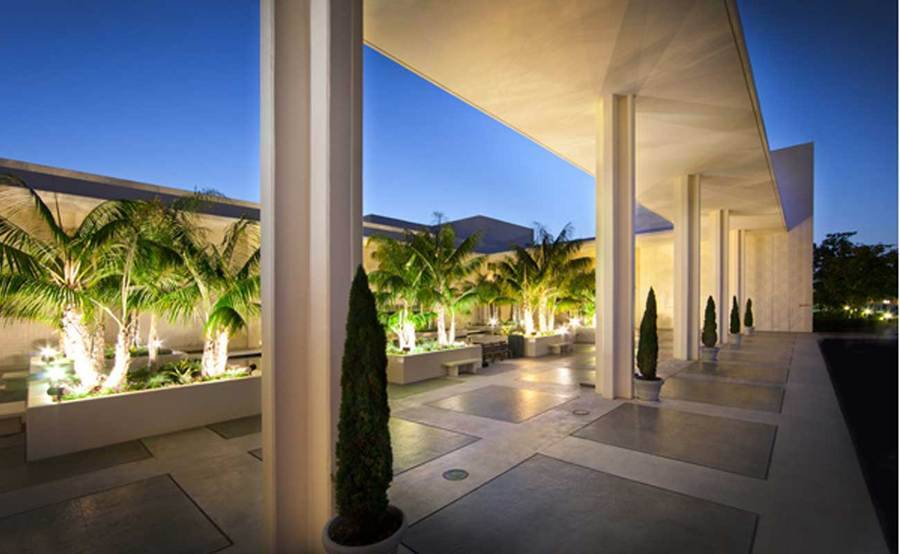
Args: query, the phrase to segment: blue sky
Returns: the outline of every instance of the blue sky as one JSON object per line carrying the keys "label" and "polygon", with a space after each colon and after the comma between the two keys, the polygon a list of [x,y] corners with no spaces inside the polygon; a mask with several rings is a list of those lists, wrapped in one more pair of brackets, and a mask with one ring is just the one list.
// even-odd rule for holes
{"label": "blue sky", "polygon": [[[0,55],[5,69],[0,95],[0,156],[189,189],[213,187],[232,197],[258,200],[258,7],[254,0],[131,1],[3,1],[4,31],[0,36]],[[738,0],[771,146],[777,148],[811,140],[816,142],[816,238],[833,231],[859,230],[861,240],[897,242],[897,86],[896,3],[876,0],[848,3]],[[364,176],[365,211],[426,222],[439,210],[451,219],[481,213],[527,225],[540,221],[555,230],[571,220],[577,235],[593,235],[593,185],[590,177],[503,126],[368,50],[365,56]],[[566,202],[544,202],[548,190]]]}

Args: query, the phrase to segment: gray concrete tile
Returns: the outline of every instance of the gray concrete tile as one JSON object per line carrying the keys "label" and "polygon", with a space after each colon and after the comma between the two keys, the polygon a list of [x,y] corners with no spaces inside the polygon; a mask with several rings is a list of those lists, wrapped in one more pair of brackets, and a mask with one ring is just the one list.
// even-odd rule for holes
{"label": "gray concrete tile", "polygon": [[113,445],[64,455],[32,462],[25,462],[25,443],[0,449],[0,493],[49,482],[96,471],[118,465],[151,458],[151,453],[138,441],[130,441]]}
{"label": "gray concrete tile", "polygon": [[403,385],[399,384],[389,383],[387,387],[387,391],[389,399],[400,399],[458,384],[462,381],[458,379],[437,378]]}
{"label": "gray concrete tile", "polygon": [[669,409],[626,403],[577,431],[573,436],[620,447],[762,479],[767,477],[769,465],[777,428],[772,425],[704,415]]}
{"label": "gray concrete tile", "polygon": [[[399,418],[391,417],[389,424],[391,438],[393,458],[393,474],[397,475],[478,441],[479,437],[459,433]],[[262,448],[248,452],[253,456],[262,461]]]}
{"label": "gray concrete tile", "polygon": [[661,398],[706,403],[744,409],[766,411],[780,413],[784,394],[783,388],[777,386],[757,385],[685,378],[681,378],[676,376],[665,381],[661,391]]}
{"label": "gray concrete tile", "polygon": [[596,372],[594,369],[586,369],[566,367],[559,367],[535,374],[528,374],[520,378],[521,381],[535,383],[550,383],[564,385],[579,385],[583,383],[587,383],[594,384]]}
{"label": "gray concrete tile", "polygon": [[525,389],[492,385],[430,403],[433,407],[494,419],[516,423],[522,422],[568,401],[571,397]]}
{"label": "gray concrete tile", "polygon": [[754,537],[757,514],[664,490],[537,454],[462,498],[411,527],[404,541],[406,546],[417,552],[440,553],[486,552],[497,553],[545,552],[669,553],[678,552],[727,554],[749,552]]}
{"label": "gray concrete tile", "polygon": [[393,474],[398,474],[442,456],[477,441],[478,437],[458,433],[398,418],[390,418],[390,428],[393,456]]}
{"label": "gray concrete tile", "polygon": [[207,427],[225,439],[230,439],[255,433],[261,432],[261,415],[251,416],[230,420],[209,425]]}
{"label": "gray concrete tile", "polygon": [[787,381],[788,371],[787,367],[767,366],[761,363],[729,362],[707,362],[697,361],[684,368],[687,373],[711,377],[721,377],[733,379],[775,384],[783,384]]}
{"label": "gray concrete tile", "polygon": [[212,552],[230,545],[232,541],[221,532],[167,474],[13,515],[0,519],[0,551],[22,553],[47,553],[66,552],[89,553],[121,553]]}

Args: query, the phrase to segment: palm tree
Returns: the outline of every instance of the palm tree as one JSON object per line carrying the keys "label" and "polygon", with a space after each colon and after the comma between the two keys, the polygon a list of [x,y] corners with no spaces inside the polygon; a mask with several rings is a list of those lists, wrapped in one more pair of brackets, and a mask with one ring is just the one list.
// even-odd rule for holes
{"label": "palm tree", "polygon": [[415,323],[410,316],[414,307],[420,303],[422,285],[425,275],[421,265],[416,263],[416,255],[406,240],[397,240],[384,236],[374,236],[369,239],[376,245],[372,256],[378,264],[378,268],[369,274],[369,280],[377,291],[376,298],[383,312],[398,308],[396,317],[391,319],[390,329],[398,338],[399,347],[413,349],[416,345]]}
{"label": "palm tree", "polygon": [[526,335],[534,335],[534,310],[540,298],[540,282],[538,274],[538,266],[529,250],[518,246],[513,255],[495,265],[503,287],[509,290],[511,295],[516,298],[519,318],[516,323],[522,326]]}
{"label": "palm tree", "polygon": [[[171,290],[181,285],[180,270],[181,257],[166,244],[167,232],[163,216],[165,212],[159,203],[139,202],[129,202],[125,204],[129,212],[129,224],[121,228],[102,251],[100,265],[108,275],[99,282],[97,287],[104,301],[100,306],[109,318],[117,324],[118,328],[114,352],[114,365],[103,384],[103,388],[118,390],[123,386],[130,364],[131,348],[136,341],[140,312],[152,311],[163,290]],[[158,341],[153,339],[154,345],[149,345],[152,365]],[[155,334],[155,324],[151,322],[151,332]]]}
{"label": "palm tree", "polygon": [[[455,314],[461,303],[473,293],[469,291],[473,286],[465,280],[482,264],[482,259],[473,254],[480,238],[480,233],[473,233],[456,245],[456,233],[450,225],[442,224],[439,219],[437,230],[412,233],[409,237],[409,245],[424,273],[420,288],[421,299],[434,307],[436,313],[438,340],[439,345],[445,345],[455,341]],[[450,335],[447,331],[447,316],[450,317]]]}
{"label": "palm tree", "polygon": [[129,211],[123,202],[106,201],[93,208],[75,229],[64,229],[57,199],[54,213],[38,194],[19,178],[11,175],[0,175],[0,184],[8,187],[1,193],[5,214],[0,217],[0,317],[51,322],[60,330],[60,346],[65,356],[72,361],[77,381],[75,389],[80,392],[89,391],[97,385],[104,362],[102,301],[95,286],[106,275],[99,254],[111,239],[128,224]]}
{"label": "palm tree", "polygon": [[206,231],[196,223],[197,209],[203,202],[203,195],[193,204],[170,207],[167,211],[173,249],[181,256],[183,286],[164,294],[153,305],[173,320],[201,320],[204,324],[204,344],[200,370],[204,376],[219,376],[226,370],[229,337],[246,326],[249,317],[259,312],[259,231],[257,225],[243,219],[236,221],[228,227],[221,242],[214,244],[207,240]]}
{"label": "palm tree", "polygon": [[575,257],[581,244],[571,239],[573,229],[571,224],[567,224],[556,237],[551,234],[543,227],[538,228],[539,243],[535,250],[535,258],[538,266],[541,294],[539,301],[539,324],[541,332],[547,332],[555,326],[555,317],[558,301],[564,293],[570,281],[577,276],[590,270],[593,260],[588,257]]}

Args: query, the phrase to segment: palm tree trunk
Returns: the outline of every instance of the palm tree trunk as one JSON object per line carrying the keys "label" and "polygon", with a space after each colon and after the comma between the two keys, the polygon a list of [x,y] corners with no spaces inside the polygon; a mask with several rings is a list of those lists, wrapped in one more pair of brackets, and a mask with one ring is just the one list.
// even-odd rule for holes
{"label": "palm tree trunk", "polygon": [[538,311],[539,329],[541,333],[547,332],[547,304],[546,298],[542,297],[539,299]]}
{"label": "palm tree trunk", "polygon": [[437,319],[436,326],[437,324],[438,345],[446,345],[447,343],[446,325],[445,316],[445,308],[442,304],[438,304],[436,308],[437,314]]}
{"label": "palm tree trunk", "polygon": [[524,305],[523,308],[523,324],[526,335],[534,335],[534,322],[533,311],[530,305]]}
{"label": "palm tree trunk", "polygon": [[114,365],[110,373],[104,381],[103,388],[115,390],[120,390],[126,379],[131,359],[131,347],[138,332],[137,323],[137,319],[129,315],[118,331],[114,354]]}
{"label": "palm tree trunk", "polygon": [[449,334],[448,339],[448,343],[454,343],[456,336],[456,328],[455,309],[451,308],[449,311],[450,321]]}
{"label": "palm tree trunk", "polygon": [[72,361],[75,374],[80,383],[75,389],[79,392],[87,392],[95,387],[99,378],[91,354],[91,339],[90,334],[83,320],[83,314],[73,306],[65,308],[61,322],[62,338],[62,350],[65,357]]}
{"label": "palm tree trunk", "polygon": [[156,314],[152,314],[151,313],[147,339],[148,357],[148,366],[152,367],[156,362],[158,354],[160,343],[157,332],[157,325]]}
{"label": "palm tree trunk", "polygon": [[228,355],[228,344],[229,338],[228,331],[208,331],[205,337],[204,348],[201,360],[201,365],[202,375],[208,377],[215,377],[221,375],[226,370]]}

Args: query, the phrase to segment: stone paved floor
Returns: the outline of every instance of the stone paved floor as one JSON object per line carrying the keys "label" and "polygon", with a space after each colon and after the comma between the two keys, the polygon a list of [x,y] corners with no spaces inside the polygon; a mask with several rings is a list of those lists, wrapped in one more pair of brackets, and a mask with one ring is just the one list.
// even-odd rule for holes
{"label": "stone paved floor", "polygon": [[[771,387],[784,395],[778,412],[750,408],[738,394],[719,393],[713,403],[668,396],[658,404],[603,399],[580,383],[589,377],[594,353],[585,345],[569,356],[503,362],[488,372],[391,391],[395,449],[401,462],[390,495],[412,523],[406,546],[419,552],[579,551],[854,552],[887,552],[849,438],[814,336],[762,333],[727,351],[718,372],[689,371],[687,363],[665,360],[659,375],[690,382]],[[14,448],[21,448],[21,436],[1,437],[0,552],[62,552],[71,551],[122,552],[122,537],[133,537],[130,546],[141,552],[172,552],[172,535],[189,552],[260,552],[261,477],[259,419],[250,418],[156,437],[71,460],[54,461],[46,471],[21,466]],[[690,429],[699,420],[725,451],[704,450],[701,436]],[[470,476],[462,481],[446,481],[441,474],[450,469],[465,469]],[[90,506],[115,506],[114,512],[86,509]],[[754,443],[731,441],[730,431]],[[775,434],[766,459],[766,440]]]}

